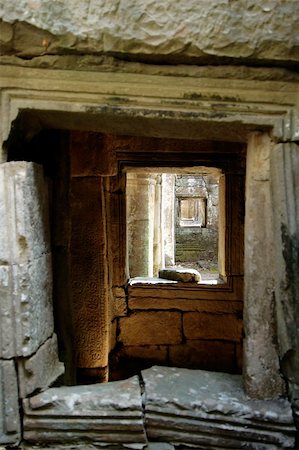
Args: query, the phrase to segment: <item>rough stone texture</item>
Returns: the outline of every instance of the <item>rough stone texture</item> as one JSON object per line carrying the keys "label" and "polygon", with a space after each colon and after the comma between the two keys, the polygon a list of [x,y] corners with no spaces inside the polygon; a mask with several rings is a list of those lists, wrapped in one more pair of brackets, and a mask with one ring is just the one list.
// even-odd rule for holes
{"label": "rough stone texture", "polygon": [[15,444],[19,443],[21,430],[19,411],[17,377],[15,367],[13,361],[6,361],[0,360],[0,444]]}
{"label": "rough stone texture", "polygon": [[126,316],[128,311],[126,299],[126,294],[124,289],[122,288],[113,288],[113,292],[114,296],[113,301],[113,316],[116,317]]}
{"label": "rough stone texture", "polygon": [[106,367],[108,355],[108,290],[107,257],[104,202],[102,192],[102,182],[100,177],[73,178],[71,184],[71,193],[72,197],[71,208],[72,227],[71,244],[71,273],[74,328],[74,347],[76,358],[76,367],[89,368]]}
{"label": "rough stone texture", "polygon": [[[111,52],[120,54],[151,55],[178,58],[183,55],[184,59],[199,58],[210,56],[255,59],[284,60],[298,60],[298,41],[296,31],[298,27],[298,6],[296,0],[258,2],[254,3],[248,0],[244,2],[229,2],[222,0],[176,2],[168,1],[164,3],[139,0],[132,1],[129,9],[126,3],[119,0],[107,3],[102,0],[79,1],[75,0],[70,3],[66,0],[48,3],[37,0],[22,0],[17,3],[3,2],[0,11],[1,17],[7,22],[12,23],[18,21],[13,28],[9,25],[3,24],[1,32],[4,50],[14,52],[21,55],[40,55],[46,53],[57,53],[63,51],[89,53]],[[34,32],[28,24],[33,25],[41,29]]]}
{"label": "rough stone texture", "polygon": [[163,365],[167,362],[168,356],[168,347],[165,345],[157,345],[139,346],[127,346],[123,347],[120,351],[120,357],[122,358],[146,360],[150,361],[154,361]]}
{"label": "rough stone texture", "polygon": [[276,283],[275,294],[277,321],[278,344],[282,370],[284,375],[288,380],[290,392],[299,426],[299,297],[299,180],[299,147],[295,144],[281,144],[275,146],[271,154],[271,176],[272,198],[275,207],[273,211],[274,219],[274,250],[275,254],[274,263],[274,268]]}
{"label": "rough stone texture", "polygon": [[183,315],[183,326],[184,334],[187,339],[221,339],[235,341],[240,341],[242,338],[242,328],[243,324],[242,320],[237,318],[237,316],[231,314],[227,315],[219,315],[204,313],[188,312]]}
{"label": "rough stone texture", "polygon": [[1,165],[0,170],[0,228],[1,232],[0,249],[0,262],[3,264],[9,263],[18,264],[33,260],[48,252],[50,247],[49,230],[48,203],[47,188],[44,180],[42,167],[33,163],[21,162],[10,162]]}
{"label": "rough stone texture", "polygon": [[199,272],[197,270],[193,269],[189,269],[183,268],[184,269],[176,268],[168,268],[166,269],[161,269],[159,272],[159,277],[175,281],[178,281],[188,283],[198,283],[201,281],[201,277]]}
{"label": "rough stone texture", "polygon": [[187,340],[186,343],[179,345],[175,345],[169,346],[169,361],[172,366],[190,368],[194,369],[198,368],[206,370],[212,370],[231,373],[236,373],[235,348],[235,344],[230,342],[199,340]]}
{"label": "rough stone texture", "polygon": [[243,305],[241,301],[220,301],[211,299],[207,300],[188,299],[188,293],[182,294],[182,298],[163,298],[163,288],[160,291],[160,297],[152,297],[150,293],[149,296],[134,295],[134,291],[130,291],[128,303],[129,309],[134,310],[165,310],[174,309],[182,311],[194,311],[221,314],[228,313],[242,315]]}
{"label": "rough stone texture", "polygon": [[146,443],[144,428],[141,395],[138,376],[127,380],[105,384],[98,384],[87,386],[82,386],[54,388],[23,401],[25,414],[24,421],[24,438],[34,443],[42,442],[79,443],[88,443],[97,442],[97,444],[134,444],[136,449],[142,449]]}
{"label": "rough stone texture", "polygon": [[41,167],[33,163],[19,162],[11,162],[0,165],[0,229],[1,233],[0,248],[0,291],[1,295],[0,314],[0,354],[4,358],[10,358],[14,356],[30,356],[53,333],[52,295],[52,279],[51,256],[49,252],[49,230],[46,189]]}
{"label": "rough stone texture", "polygon": [[57,352],[57,338],[55,334],[44,343],[32,357],[19,359],[18,364],[18,376],[20,395],[23,398],[39,390],[44,390],[53,384],[57,379],[60,376],[64,373],[64,365],[59,362]]}
{"label": "rough stone texture", "polygon": [[[117,162],[115,152],[114,153],[110,147],[108,152],[105,140],[106,140],[106,136],[100,133],[85,133],[73,131],[71,134],[71,143],[72,155],[71,160],[72,166],[71,168],[72,176],[102,176],[100,175],[109,176],[117,175]],[[88,154],[88,158],[86,158],[86,154]]]}
{"label": "rough stone texture", "polygon": [[274,309],[274,281],[273,264],[274,258],[273,247],[272,210],[270,186],[270,155],[273,146],[267,134],[256,133],[251,136],[248,144],[247,155],[245,236],[245,259],[244,263],[245,271],[244,326],[245,331],[244,350],[244,379],[246,391],[250,396],[257,398],[273,398],[281,396],[284,392],[285,386],[280,371],[278,352],[276,341],[276,323]]}
{"label": "rough stone texture", "polygon": [[181,325],[181,314],[177,312],[146,312],[134,313],[128,317],[119,319],[120,334],[119,339],[124,345],[151,345],[176,344],[181,343],[182,338]]}
{"label": "rough stone texture", "polygon": [[156,440],[200,448],[207,445],[207,435],[209,446],[219,449],[234,448],[246,448],[252,450],[273,450],[294,448],[295,430],[290,405],[288,401],[284,399],[263,401],[249,399],[245,394],[242,388],[242,378],[237,375],[233,376],[227,374],[172,368],[153,367],[142,372],[146,395],[145,407],[146,429],[149,440]]}

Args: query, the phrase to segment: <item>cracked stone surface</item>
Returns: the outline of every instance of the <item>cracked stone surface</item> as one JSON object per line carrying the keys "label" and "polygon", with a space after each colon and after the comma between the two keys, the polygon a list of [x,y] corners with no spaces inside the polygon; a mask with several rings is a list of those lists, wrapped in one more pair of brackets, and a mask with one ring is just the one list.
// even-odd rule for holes
{"label": "cracked stone surface", "polygon": [[[183,55],[186,58],[223,57],[299,61],[298,22],[298,4],[296,0],[254,2],[247,0],[241,2],[224,0],[194,0],[174,2],[170,0],[162,2],[156,2],[152,0],[132,0],[129,7],[125,0],[116,0],[108,2],[102,0],[62,0],[58,1],[44,0],[21,0],[17,2],[1,2],[0,15],[6,23],[1,27],[2,43],[7,52],[13,48],[16,53],[23,55],[28,52],[34,55],[67,51],[78,51],[88,53],[108,52],[121,54],[146,55],[159,55],[163,57],[179,57]],[[29,30],[29,25],[39,28],[33,39],[26,39],[26,34]],[[17,21],[22,22],[13,27],[9,25]]]}
{"label": "cracked stone surface", "polygon": [[156,366],[141,372],[145,385],[145,412],[147,436],[151,440],[159,440],[176,444],[200,446],[206,444],[208,435],[209,445],[213,445],[217,448],[242,448],[259,449],[294,448],[295,430],[290,404],[286,399],[270,400],[256,400],[250,399],[245,395],[242,385],[242,380],[240,376],[206,371],[161,367]]}
{"label": "cracked stone surface", "polygon": [[48,444],[50,450],[56,441],[63,450],[74,450],[89,449],[103,445],[119,448],[152,449],[169,450],[178,446],[179,448],[211,446],[217,450],[231,448],[246,448],[252,450],[273,450],[294,448],[295,430],[290,404],[286,399],[270,400],[251,400],[244,394],[241,376],[212,372],[155,366],[142,372],[143,383],[141,387],[137,376],[122,381],[85,386],[53,388],[23,401],[25,414],[24,421],[24,439],[35,445],[39,443]]}
{"label": "cracked stone surface", "polygon": [[23,401],[25,414],[24,423],[24,439],[34,443],[60,442],[61,444],[70,442],[87,443],[99,442],[103,444],[124,444],[132,446],[137,450],[143,448],[146,443],[146,439],[144,427],[141,394],[138,377],[136,376],[128,380],[96,385],[53,388]]}

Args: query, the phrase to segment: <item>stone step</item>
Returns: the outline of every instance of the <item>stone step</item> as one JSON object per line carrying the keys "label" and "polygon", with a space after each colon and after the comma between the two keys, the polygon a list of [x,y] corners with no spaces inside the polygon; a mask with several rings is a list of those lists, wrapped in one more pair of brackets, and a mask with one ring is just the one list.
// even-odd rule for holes
{"label": "stone step", "polygon": [[153,367],[142,372],[146,392],[145,411],[147,436],[149,440],[159,440],[176,445],[194,446],[200,448],[267,450],[294,448],[296,430],[294,424],[290,404],[286,399],[268,400],[257,400],[249,399],[245,394],[242,387],[242,381],[241,376],[196,370],[160,367]]}
{"label": "stone step", "polygon": [[72,443],[90,443],[99,442],[103,445],[115,444],[126,445],[133,444],[136,450],[143,449],[146,444],[146,437],[144,427],[140,387],[138,378],[136,376],[127,380],[95,385],[52,388],[33,397],[24,400],[24,440],[34,443],[52,443],[57,442],[61,444]]}

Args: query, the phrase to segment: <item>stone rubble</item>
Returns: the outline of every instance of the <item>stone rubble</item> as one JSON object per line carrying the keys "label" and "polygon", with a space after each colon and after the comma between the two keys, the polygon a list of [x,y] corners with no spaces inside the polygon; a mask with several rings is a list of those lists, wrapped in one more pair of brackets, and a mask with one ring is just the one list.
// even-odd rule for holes
{"label": "stone rubble", "polygon": [[[244,394],[241,376],[205,371],[155,366],[142,372],[144,387],[144,393],[137,376],[125,380],[103,384],[84,386],[53,388],[24,400],[24,441],[37,445],[41,443],[49,445],[49,450],[55,449],[74,450],[101,448],[104,444],[107,448],[122,449],[129,448],[149,450],[167,450],[193,447],[202,449],[211,448],[219,450],[229,448],[255,450],[268,450],[293,449],[295,442],[295,429],[290,404],[286,399],[268,400],[251,400]],[[56,441],[60,447],[51,447]]]}
{"label": "stone rubble", "polygon": [[24,441],[39,443],[51,443],[55,442],[66,443],[83,443],[120,444],[133,445],[136,450],[143,449],[146,443],[146,437],[143,422],[143,413],[140,388],[138,377],[136,376],[131,379],[105,384],[56,388],[52,388],[33,397],[24,400]]}
{"label": "stone rubble", "polygon": [[142,372],[146,395],[145,402],[145,420],[148,439],[152,441],[159,440],[172,443],[173,445],[192,446],[203,448],[207,445],[219,449],[234,448],[239,449],[243,448],[257,450],[294,448],[295,431],[290,404],[286,399],[268,400],[253,400],[248,398],[243,391],[241,377],[237,375],[230,375],[222,373],[162,367],[155,366]]}

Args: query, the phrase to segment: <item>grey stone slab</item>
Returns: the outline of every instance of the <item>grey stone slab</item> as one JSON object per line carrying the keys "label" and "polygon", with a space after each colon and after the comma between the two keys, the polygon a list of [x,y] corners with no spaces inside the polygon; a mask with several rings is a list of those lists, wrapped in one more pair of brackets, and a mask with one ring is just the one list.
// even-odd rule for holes
{"label": "grey stone slab", "polygon": [[0,266],[0,292],[1,296],[0,311],[0,355],[4,358],[11,358],[17,356],[29,356],[33,354],[48,337],[52,335],[54,326],[52,306],[52,277],[51,254],[45,254],[40,257],[22,264],[6,265]]}
{"label": "grey stone slab", "polygon": [[277,449],[282,448],[293,448],[295,441],[295,429],[290,404],[286,399],[270,400],[254,400],[247,397],[243,390],[241,376],[203,371],[161,367],[154,367],[142,372],[143,379],[145,384],[145,406],[146,428],[149,440],[159,440],[176,444],[201,446],[208,442],[210,446],[217,448]]}
{"label": "grey stone slab", "polygon": [[11,266],[7,265],[0,265],[0,299],[1,297],[0,306],[0,357],[5,358],[11,358],[17,354],[16,346],[16,339],[15,306],[13,292],[13,279]]}
{"label": "grey stone slab", "polygon": [[38,349],[37,353],[30,357],[19,359],[18,364],[18,372],[20,395],[23,398],[39,390],[44,390],[53,384],[57,379],[60,376],[64,373],[64,367],[63,363],[59,362],[57,344],[57,338],[55,334],[50,338]]}
{"label": "grey stone slab", "polygon": [[37,258],[49,251],[50,247],[47,188],[43,176],[43,171],[42,167],[34,163],[22,162],[8,162],[0,165],[0,232],[1,236],[0,243],[0,263],[20,264]]}
{"label": "grey stone slab", "polygon": [[1,300],[0,309],[0,357],[7,359],[17,356],[30,356],[53,333],[52,296],[52,281],[49,230],[47,189],[44,181],[42,167],[33,163],[21,162],[12,162],[0,164],[0,287]]}
{"label": "grey stone slab", "polygon": [[[32,24],[61,38],[52,44],[53,36],[49,36],[44,48],[44,52],[54,53],[66,49],[88,53],[112,52],[126,54],[157,55],[160,59],[168,55],[176,57],[183,55],[187,58],[198,58],[213,55],[237,58],[280,60],[298,60],[296,36],[296,0],[257,2],[252,3],[248,0],[232,3],[225,0],[174,2],[170,0],[162,2],[138,0],[130,1],[130,8],[118,0],[106,3],[101,0],[74,0],[70,3],[68,0],[35,2],[28,0],[20,0],[16,3],[3,2],[1,13],[4,21],[12,23],[17,21]],[[16,43],[18,54],[41,55],[41,44],[34,41],[21,40],[24,32],[23,27],[19,26],[17,35],[6,25],[1,34],[7,47],[20,36]],[[28,32],[28,25],[24,30]]]}
{"label": "grey stone slab", "polygon": [[6,361],[0,360],[0,444],[7,444],[16,445],[20,440],[20,435],[21,431],[19,411],[18,394],[17,377],[15,367],[13,361]]}
{"label": "grey stone slab", "polygon": [[87,443],[133,445],[137,449],[141,449],[147,444],[143,422],[143,414],[139,381],[137,377],[122,381],[84,386],[53,388],[23,401],[24,409],[24,439],[34,443],[42,442],[47,443],[57,442],[61,444],[74,443]]}

